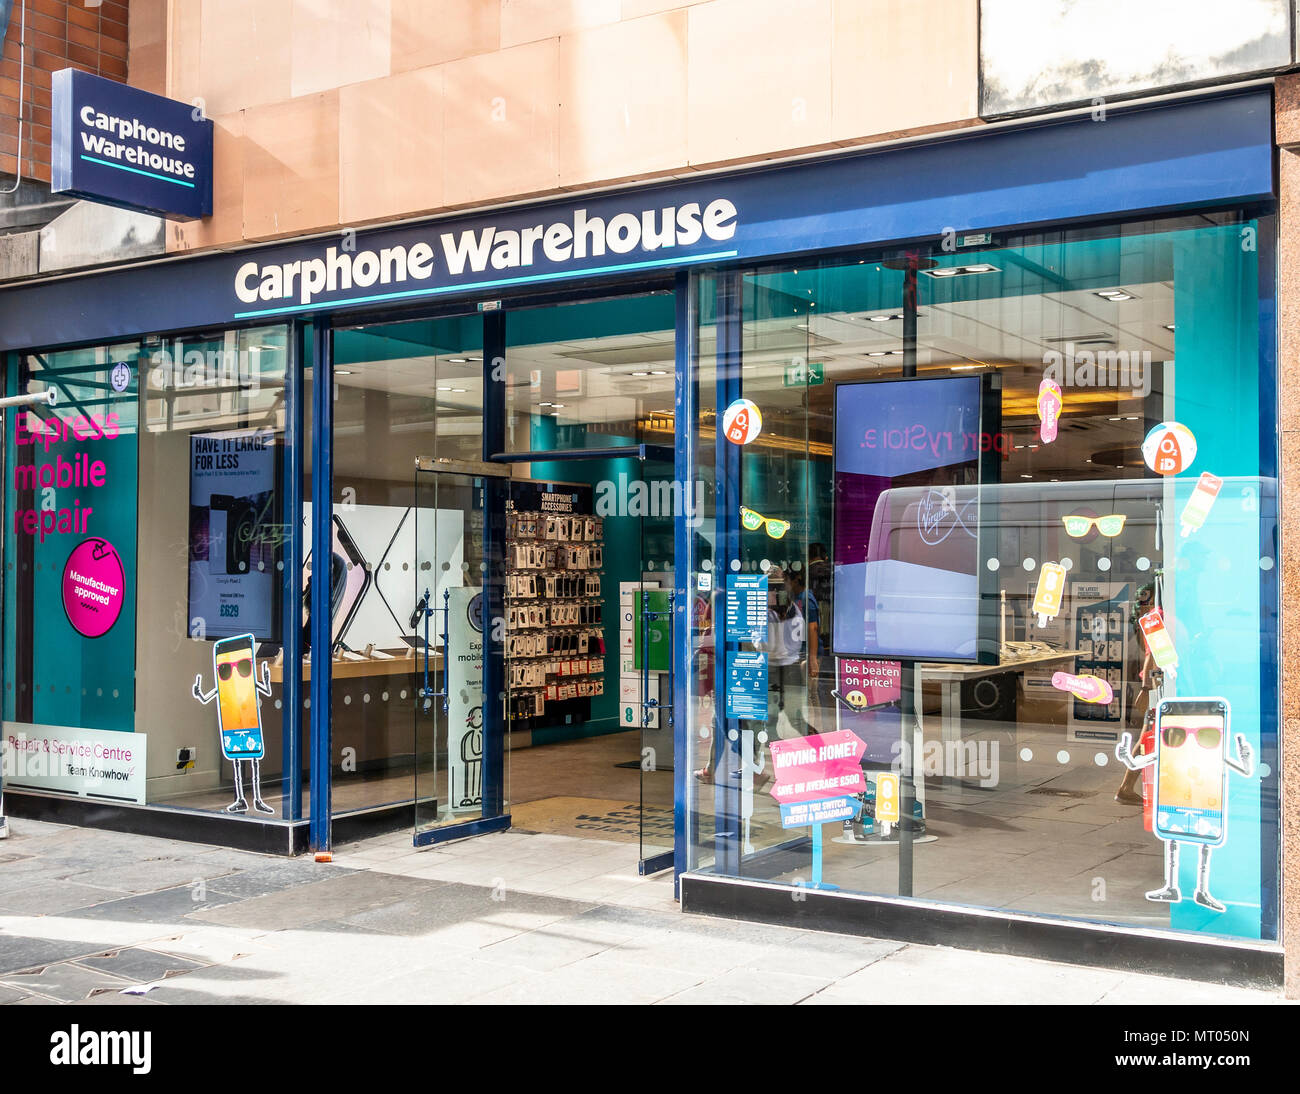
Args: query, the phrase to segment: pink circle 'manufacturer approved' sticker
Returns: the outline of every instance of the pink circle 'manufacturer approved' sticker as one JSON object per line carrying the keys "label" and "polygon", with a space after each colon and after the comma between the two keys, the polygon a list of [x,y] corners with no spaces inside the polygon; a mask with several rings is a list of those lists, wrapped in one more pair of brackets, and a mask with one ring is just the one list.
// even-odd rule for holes
{"label": "pink circle 'manufacturer approved' sticker", "polygon": [[64,569],[62,587],[63,605],[70,624],[82,636],[93,638],[102,636],[113,627],[120,615],[124,601],[125,568],[116,549],[103,538],[90,538],[77,545],[70,554]]}

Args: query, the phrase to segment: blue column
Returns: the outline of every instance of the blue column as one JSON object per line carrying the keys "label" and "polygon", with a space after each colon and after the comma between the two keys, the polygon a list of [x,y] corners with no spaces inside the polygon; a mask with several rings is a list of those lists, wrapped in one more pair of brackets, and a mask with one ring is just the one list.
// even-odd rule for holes
{"label": "blue column", "polygon": [[[740,780],[732,776],[740,764],[739,721],[725,719],[727,667],[732,644],[727,634],[724,609],[726,577],[733,572],[732,563],[740,560],[741,447],[727,442],[721,427],[723,414],[730,403],[741,396],[743,277],[736,271],[717,276],[715,431],[716,544],[713,573],[720,590],[713,621],[715,638],[715,766],[715,871],[724,875],[738,875],[740,866]],[[729,739],[734,730],[737,739]]]}
{"label": "blue column", "polygon": [[695,509],[696,460],[693,440],[698,410],[697,326],[698,322],[698,281],[692,273],[680,272],[675,279],[675,389],[674,430],[675,451],[674,476],[680,490],[680,501],[674,519],[674,613],[672,623],[673,677],[675,684],[672,694],[674,766],[674,886],[688,865],[688,796],[691,790],[689,724],[693,654],[693,577],[697,563],[694,554],[694,533],[703,514]]}
{"label": "blue column", "polygon": [[302,577],[303,535],[302,530],[304,414],[303,406],[304,362],[311,349],[308,339],[312,330],[308,324],[299,321],[292,324],[288,342],[288,357],[284,380],[285,427],[283,442],[283,480],[281,522],[285,530],[279,550],[282,579],[281,642],[284,654],[282,672],[282,818],[299,821],[302,817],[302,631]]}
{"label": "blue column", "polygon": [[331,330],[326,322],[313,322],[310,331],[313,353],[313,411],[312,544],[313,574],[310,609],[311,622],[310,727],[311,752],[310,779],[310,834],[313,851],[327,851],[330,846],[331,796],[332,784],[331,636],[332,476],[333,384]]}
{"label": "blue column", "polygon": [[[505,503],[509,489],[508,480],[484,477],[484,559],[488,566],[483,575],[484,619],[482,818],[487,819],[506,813],[505,756],[507,730],[503,704],[505,688],[503,628],[497,621],[504,621],[505,551]],[[483,346],[483,461],[505,450],[506,419],[505,312],[496,311],[484,313]]]}

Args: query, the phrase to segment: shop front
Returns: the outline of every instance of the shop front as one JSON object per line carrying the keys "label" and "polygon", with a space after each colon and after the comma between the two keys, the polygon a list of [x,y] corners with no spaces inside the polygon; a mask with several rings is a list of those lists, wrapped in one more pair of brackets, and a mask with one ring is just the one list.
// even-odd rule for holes
{"label": "shop front", "polygon": [[4,627],[5,796],[8,810],[294,853],[381,826],[408,825],[418,846],[514,827],[622,839],[644,873],[673,868],[686,910],[1158,967],[1269,981],[1280,975],[1276,281],[1271,94],[1256,90],[975,132],[877,150],[116,270],[0,291],[8,393],[58,390],[57,406],[13,420],[5,438]]}

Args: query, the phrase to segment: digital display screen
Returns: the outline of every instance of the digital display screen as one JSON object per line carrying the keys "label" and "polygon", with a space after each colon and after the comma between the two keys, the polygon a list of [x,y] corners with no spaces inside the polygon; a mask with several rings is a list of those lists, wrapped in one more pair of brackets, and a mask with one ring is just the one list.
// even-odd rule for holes
{"label": "digital display screen", "polygon": [[259,640],[272,640],[277,636],[279,596],[275,565],[280,547],[280,515],[277,509],[277,446],[274,434],[266,430],[246,430],[190,435],[190,476],[188,574],[188,617],[191,634],[201,620],[202,636],[211,639],[251,633]]}
{"label": "digital display screen", "polygon": [[979,486],[981,462],[996,443],[981,415],[985,388],[980,376],[924,380],[915,379],[839,385],[835,397],[834,494],[835,500],[833,645],[839,655],[871,658],[976,661],[980,654]]}

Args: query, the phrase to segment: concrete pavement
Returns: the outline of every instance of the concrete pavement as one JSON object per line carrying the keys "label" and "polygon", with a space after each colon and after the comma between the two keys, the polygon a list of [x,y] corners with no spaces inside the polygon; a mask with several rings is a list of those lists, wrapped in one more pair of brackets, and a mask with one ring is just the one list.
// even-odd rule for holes
{"label": "concrete pavement", "polygon": [[18,819],[0,848],[0,1003],[182,1004],[187,1003],[1026,1003],[1277,1003],[1277,993],[1009,957],[683,915],[676,909],[669,877],[639,878],[632,844],[510,831],[416,852],[405,832],[339,848],[329,865]]}

